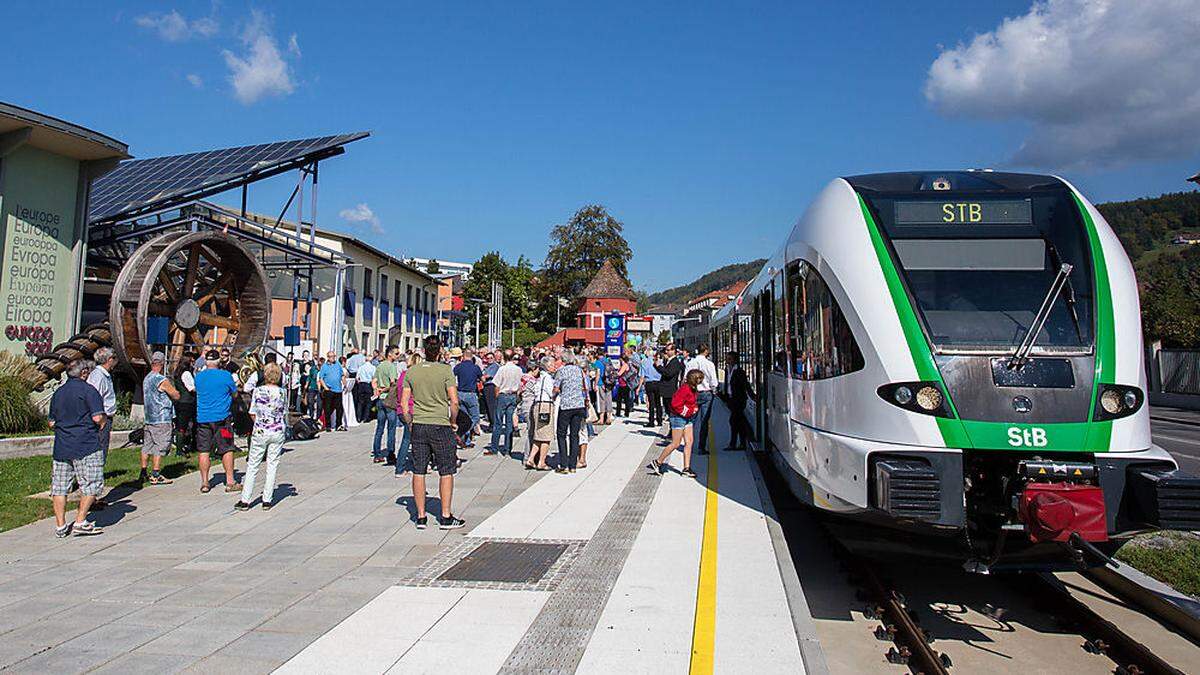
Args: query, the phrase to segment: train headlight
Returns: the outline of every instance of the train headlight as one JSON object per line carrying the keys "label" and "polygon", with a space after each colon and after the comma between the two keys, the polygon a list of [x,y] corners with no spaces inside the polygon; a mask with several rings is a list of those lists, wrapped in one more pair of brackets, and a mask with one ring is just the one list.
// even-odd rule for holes
{"label": "train headlight", "polygon": [[1104,411],[1112,415],[1120,414],[1122,407],[1122,402],[1120,394],[1114,390],[1110,389],[1102,393],[1100,400],[1101,405]]}
{"label": "train headlight", "polygon": [[1100,393],[1094,413],[1094,419],[1100,421],[1121,418],[1131,415],[1139,410],[1144,401],[1144,394],[1139,388],[1130,386],[1110,384],[1102,384]]}
{"label": "train headlight", "polygon": [[940,383],[927,381],[921,382],[908,382],[887,384],[878,388],[877,392],[879,396],[889,403],[912,412],[945,417],[953,417],[949,405]]}
{"label": "train headlight", "polygon": [[916,397],[916,401],[919,407],[926,411],[934,411],[942,406],[943,397],[939,389],[934,386],[924,386],[917,391]]}
{"label": "train headlight", "polygon": [[1138,407],[1138,398],[1136,392],[1126,390],[1122,398],[1122,401],[1125,407],[1130,409],[1134,409]]}

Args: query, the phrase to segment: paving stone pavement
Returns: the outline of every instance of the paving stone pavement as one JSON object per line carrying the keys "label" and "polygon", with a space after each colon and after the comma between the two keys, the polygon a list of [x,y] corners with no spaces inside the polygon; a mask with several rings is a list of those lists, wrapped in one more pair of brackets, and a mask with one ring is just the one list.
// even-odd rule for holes
{"label": "paving stone pavement", "polygon": [[[524,471],[519,460],[481,456],[478,449],[462,452],[469,459],[455,480],[454,511],[469,522],[464,531],[416,530],[411,523],[411,480],[394,477],[393,468],[370,463],[373,423],[345,432],[324,434],[314,441],[290,443],[279,468],[276,507],[271,511],[235,512],[232,507],[238,496],[217,490],[201,495],[198,474],[185,475],[173,484],[138,490],[94,517],[106,530],[98,537],[55,539],[51,518],[0,534],[0,668],[8,672],[68,673],[85,672],[155,673],[196,672],[269,673],[397,581],[416,576],[434,558],[463,542],[465,532],[546,474]],[[430,513],[437,513],[436,480],[429,480]]]}

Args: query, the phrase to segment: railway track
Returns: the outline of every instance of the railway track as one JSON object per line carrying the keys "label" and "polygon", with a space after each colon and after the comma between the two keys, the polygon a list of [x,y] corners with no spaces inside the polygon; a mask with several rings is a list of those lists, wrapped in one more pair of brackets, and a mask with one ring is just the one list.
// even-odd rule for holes
{"label": "railway track", "polygon": [[[823,566],[843,567],[846,590],[805,588],[812,605],[814,599],[833,620],[824,621],[814,612],[819,634],[824,623],[830,639],[821,638],[827,654],[841,650],[849,655],[829,658],[831,672],[908,672],[932,675],[952,673],[1021,670],[1025,672],[1114,672],[1125,675],[1200,673],[1200,622],[1122,577],[1102,570],[1083,574],[1013,573],[984,576],[929,564],[913,565],[911,560],[889,563],[863,558],[849,551],[829,530],[818,528],[792,496],[768,458],[757,456],[802,580]],[[825,549],[825,560],[812,560],[812,549]],[[821,581],[828,586],[838,577],[826,574]],[[806,549],[806,559],[797,559],[797,550]],[[847,626],[845,616],[853,620],[853,628]],[[1135,613],[1141,621],[1128,620]]]}

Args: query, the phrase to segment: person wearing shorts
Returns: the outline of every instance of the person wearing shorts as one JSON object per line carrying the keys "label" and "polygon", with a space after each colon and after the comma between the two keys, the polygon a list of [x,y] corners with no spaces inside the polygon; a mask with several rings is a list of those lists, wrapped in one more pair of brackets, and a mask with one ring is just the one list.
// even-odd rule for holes
{"label": "person wearing shorts", "polygon": [[410,430],[413,476],[412,483],[414,500],[417,511],[415,526],[419,529],[427,528],[426,499],[426,477],[431,459],[436,463],[439,476],[439,491],[441,511],[439,528],[445,530],[462,528],[465,522],[452,514],[453,479],[458,465],[454,432],[454,421],[458,418],[459,406],[456,377],[448,364],[440,363],[441,339],[435,335],[429,335],[424,340],[425,360],[409,367],[405,372],[400,404],[400,409]]}
{"label": "person wearing shorts", "polygon": [[[169,484],[173,482],[161,475],[162,457],[169,452],[174,430],[174,412],[173,401],[180,399],[180,394],[171,381],[164,375],[165,359],[163,352],[154,352],[151,358],[151,369],[143,381],[143,393],[145,417],[144,424],[144,440],[140,458],[141,466],[138,483],[143,484],[148,480],[151,485]],[[151,473],[147,475],[148,462],[152,464]]]}
{"label": "person wearing shorts", "polygon": [[[54,392],[49,409],[49,422],[55,432],[52,456],[51,495],[56,524],[56,536],[63,539],[73,533],[79,536],[100,534],[102,530],[87,520],[88,512],[104,488],[104,455],[99,444],[101,427],[107,423],[103,400],[99,392],[86,381],[91,369],[91,363],[81,359],[68,365],[66,382]],[[68,523],[65,516],[67,497],[76,482],[82,494],[74,523]]]}
{"label": "person wearing shorts", "polygon": [[[209,473],[211,466],[211,453],[215,452],[219,454],[225,473],[226,493],[240,492],[242,486],[235,481],[233,433],[229,423],[233,398],[237,393],[237,387],[230,372],[223,368],[207,368],[195,376],[197,405],[196,443],[199,455],[199,467],[202,493],[210,492]],[[215,349],[208,352],[209,363],[218,362],[219,354]]]}

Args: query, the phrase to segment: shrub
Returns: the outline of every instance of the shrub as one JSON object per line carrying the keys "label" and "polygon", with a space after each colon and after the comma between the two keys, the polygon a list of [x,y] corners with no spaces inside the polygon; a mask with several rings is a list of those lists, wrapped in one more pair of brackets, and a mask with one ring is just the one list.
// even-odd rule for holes
{"label": "shrub", "polygon": [[17,378],[10,375],[0,375],[0,433],[7,434],[19,434],[45,430],[47,426],[46,420],[38,411],[29,399],[29,391],[25,384]]}

